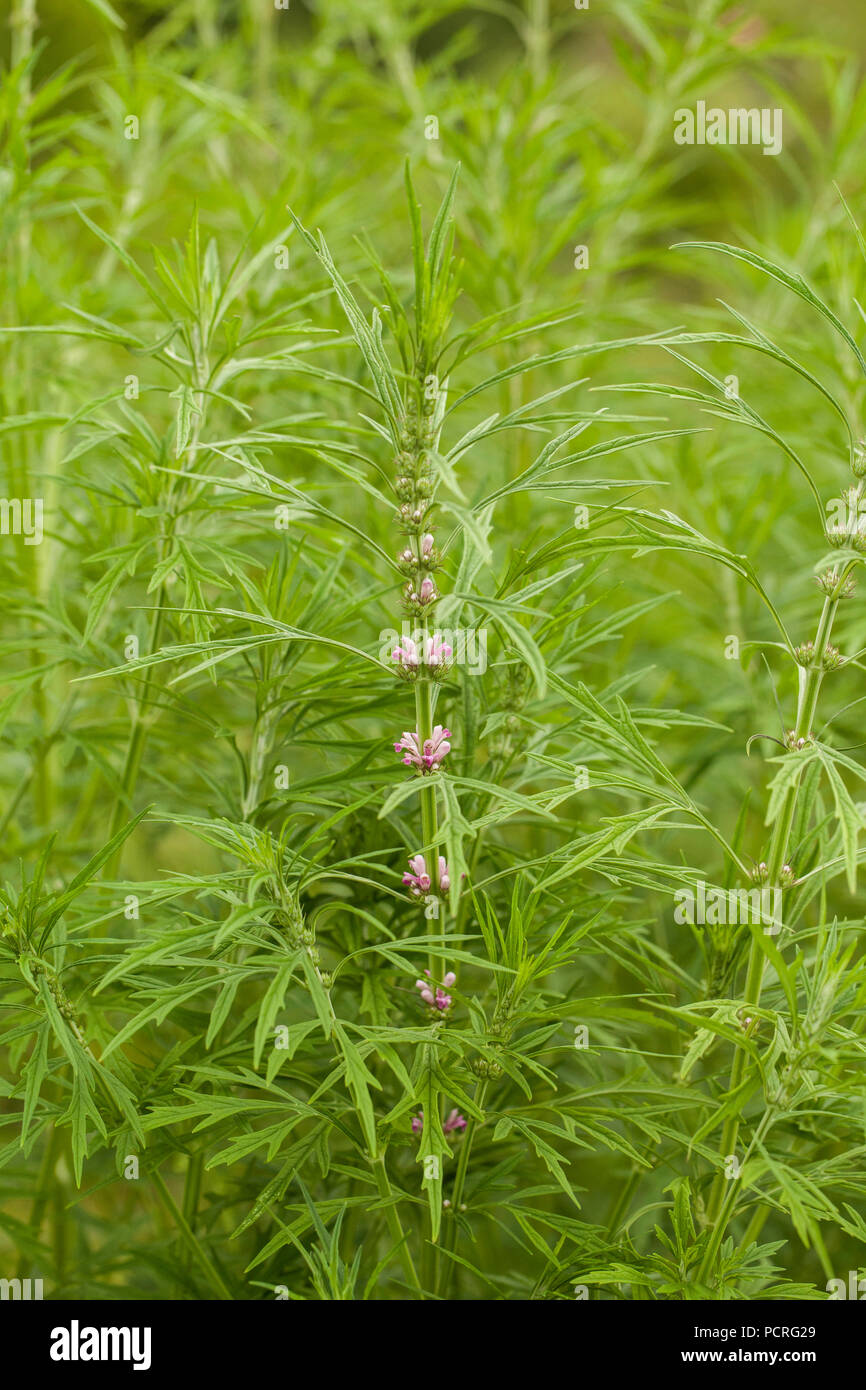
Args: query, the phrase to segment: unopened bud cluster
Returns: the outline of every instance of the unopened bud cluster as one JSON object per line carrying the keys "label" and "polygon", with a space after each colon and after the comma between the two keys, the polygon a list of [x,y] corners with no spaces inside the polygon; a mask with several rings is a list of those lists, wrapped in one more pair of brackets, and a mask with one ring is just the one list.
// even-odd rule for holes
{"label": "unopened bud cluster", "polygon": [[852,596],[855,590],[854,581],[849,577],[844,578],[838,569],[834,567],[823,572],[816,576],[816,583],[821,592],[827,596],[838,600]]}
{"label": "unopened bud cluster", "polygon": [[45,966],[37,962],[31,968],[33,975],[44,975],[48,989],[57,1005],[59,1013],[70,1022],[76,1018],[75,1012],[69,998],[59,980]]}
{"label": "unopened bud cluster", "polygon": [[45,962],[30,959],[26,964],[26,971],[38,992],[38,982],[40,978],[44,979],[47,988],[61,1017],[66,1021],[79,1041],[84,1045],[83,1024],[56,973]]}
{"label": "unopened bud cluster", "polygon": [[[762,860],[749,871],[749,877],[751,881],[761,885],[769,884],[770,879],[770,870],[768,864]],[[778,886],[783,887],[790,886],[795,880],[794,872],[790,864],[785,863],[780,869],[778,875]]]}
{"label": "unopened bud cluster", "polygon": [[[513,1031],[513,1019],[516,1003],[514,989],[510,987],[498,1001],[489,1028],[493,1049],[507,1046]],[[495,1080],[502,1076],[503,1068],[493,1055],[473,1057],[469,1064],[471,1069],[480,1079]]]}
{"label": "unopened bud cluster", "polygon": [[798,736],[796,730],[788,730],[785,736],[785,747],[790,750],[795,751],[802,751],[814,743],[814,733],[810,732],[804,736]]}
{"label": "unopened bud cluster", "polygon": [[318,966],[320,959],[314,933],[306,924],[300,906],[292,903],[287,910],[279,912],[275,919],[276,924],[282,929],[289,945],[295,949],[304,950],[308,955],[314,965]]}
{"label": "unopened bud cluster", "polygon": [[394,489],[398,500],[397,520],[411,542],[398,556],[398,562],[410,578],[406,593],[420,595],[424,579],[435,566],[436,560],[429,520],[433,510],[436,468],[434,455],[436,427],[434,418],[435,402],[424,400],[422,409],[414,402],[409,403],[395,463]]}
{"label": "unopened bud cluster", "polygon": [[816,650],[814,642],[808,641],[794,648],[794,657],[797,664],[805,668],[809,668],[818,665],[825,671],[837,669],[842,663],[843,659],[837,647],[827,644],[819,661],[816,662]]}
{"label": "unopened bud cluster", "polygon": [[422,673],[433,679],[441,679],[450,669],[452,649],[435,634],[428,633],[427,625],[441,596],[432,574],[441,562],[429,521],[434,507],[436,426],[435,421],[435,402],[425,398],[421,407],[410,401],[395,463],[396,469],[394,488],[399,503],[397,520],[409,540],[397,556],[398,567],[407,579],[401,591],[404,610],[424,623],[424,631],[411,640],[407,639],[392,651],[391,656],[399,675],[413,682]]}

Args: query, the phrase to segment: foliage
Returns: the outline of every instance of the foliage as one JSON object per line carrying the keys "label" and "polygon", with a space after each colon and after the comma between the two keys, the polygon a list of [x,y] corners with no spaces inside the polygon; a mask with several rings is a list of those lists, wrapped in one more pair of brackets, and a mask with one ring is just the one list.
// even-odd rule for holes
{"label": "foliage", "polygon": [[[256,4],[81,4],[69,62],[49,7],[16,0],[0,110],[3,197],[2,446],[6,499],[41,499],[44,534],[0,537],[5,612],[0,714],[4,881],[0,897],[0,1261],[62,1298],[523,1299],[811,1299],[863,1264],[865,980],[858,887],[864,808],[858,687],[866,636],[854,585],[866,554],[859,518],[863,493],[864,107],[854,62],[811,34],[745,23],[715,0],[610,5],[602,16],[542,0],[473,4],[348,0],[271,10]],[[676,145],[673,110],[713,96],[786,110],[785,155]],[[783,923],[687,923],[677,908],[688,894],[758,890],[781,894]],[[444,657],[413,665],[402,624]],[[410,752],[438,739],[445,756],[428,772]]]}

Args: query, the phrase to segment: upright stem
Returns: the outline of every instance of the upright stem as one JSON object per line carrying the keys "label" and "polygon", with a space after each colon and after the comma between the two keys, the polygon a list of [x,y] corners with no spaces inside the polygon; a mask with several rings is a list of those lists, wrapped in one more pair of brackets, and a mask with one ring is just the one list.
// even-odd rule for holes
{"label": "upright stem", "polygon": [[[462,1199],[469,1162],[475,1137],[480,1123],[470,1116],[463,1140],[451,1195],[452,1220],[447,1230],[444,1245],[446,1252],[453,1252],[457,1238],[457,1217]],[[489,1079],[479,1080],[474,1098],[479,1109],[483,1110],[489,1085]],[[447,1296],[454,1269],[454,1262],[448,1258],[444,1268],[444,1278],[442,1286],[442,1297]]]}
{"label": "upright stem", "polygon": [[[794,735],[796,739],[807,738],[812,731],[818,699],[824,673],[823,661],[841,591],[848,575],[845,570],[834,593],[825,598],[817,629],[811,664],[802,670]],[[726,1179],[720,1169],[715,1176],[707,1209],[707,1219],[713,1230],[698,1276],[699,1283],[705,1281],[738,1199],[737,1178]],[[786,861],[799,788],[796,782],[788,788],[773,826],[767,862],[767,883],[772,887],[779,887],[781,870]],[[750,948],[744,996],[745,1014],[759,1006],[763,983],[765,956],[755,935]],[[738,1110],[727,1117],[723,1127],[719,1152],[721,1160],[735,1154],[741,1119]],[[727,1095],[735,1093],[743,1081],[747,1058],[746,1049],[736,1048]]]}
{"label": "upright stem", "polygon": [[[41,1162],[38,1176],[36,1193],[33,1200],[28,1225],[29,1236],[34,1242],[38,1242],[46,1210],[57,1186],[55,1178],[55,1170],[62,1145],[63,1133],[56,1124],[52,1124]],[[25,1277],[30,1266],[26,1257],[22,1254],[18,1270],[18,1278]]]}
{"label": "upright stem", "polygon": [[216,1292],[219,1299],[226,1301],[232,1301],[232,1294],[215,1265],[200,1243],[174,1199],[159,1171],[154,1171],[151,1175],[158,1195],[164,1207],[177,1226],[182,1239],[199,1264]]}
{"label": "upright stem", "polygon": [[423,1289],[418,1277],[396,1206],[393,1201],[393,1194],[385,1165],[385,1153],[381,1153],[373,1159],[373,1167],[378,1189],[383,1198],[389,1199],[385,1214],[390,1234],[395,1242],[399,1244],[398,1254],[407,1280],[416,1293],[423,1296]]}
{"label": "upright stem", "polygon": [[[195,1233],[196,1216],[200,1195],[203,1164],[203,1153],[198,1150],[188,1156],[184,1188],[182,1210],[183,1216],[193,1234]],[[179,1253],[179,1262],[184,1269],[188,1267],[187,1251],[182,1249]]]}
{"label": "upright stem", "polygon": [[[120,788],[114,804],[110,824],[109,839],[119,830],[136,785],[146,740],[149,721],[146,708],[153,682],[152,668],[148,667],[145,673],[143,690],[135,712],[122,771]],[[201,330],[195,330],[191,352],[193,360],[192,376],[197,409],[186,453],[186,468],[193,471],[198,450],[206,400],[204,392],[209,378],[209,364],[202,342]],[[160,587],[148,637],[149,655],[158,651],[162,636],[166,587],[164,582]],[[105,866],[104,876],[109,879],[117,873],[124,848],[122,844]],[[171,517],[160,549],[159,560],[163,560],[171,540],[175,524]],[[173,478],[169,485],[168,502],[172,501],[172,493],[175,483]]]}
{"label": "upright stem", "polygon": [[[430,872],[433,890],[438,894],[440,878],[439,871],[438,820],[435,783],[434,778],[423,778],[420,792],[422,824],[422,843],[431,848],[427,851],[428,861],[432,861]],[[416,713],[419,743],[422,749],[425,741],[432,736],[432,696],[431,682],[420,676],[415,686]],[[435,935],[441,929],[438,918],[430,918],[428,924],[428,932]],[[428,963],[431,979],[436,979],[435,961],[431,954]]]}
{"label": "upright stem", "polygon": [[550,29],[549,0],[530,0],[530,10],[525,32],[530,68],[535,86],[542,86],[548,75],[550,56]]}
{"label": "upright stem", "polygon": [[[29,177],[31,169],[30,109],[33,89],[31,61],[37,24],[36,0],[17,0],[9,17],[11,68],[22,67],[17,90],[17,105],[12,122],[13,145],[19,152],[13,160],[13,170],[17,164],[17,177],[23,182]],[[53,815],[52,770],[53,753],[47,739],[48,705],[45,685],[47,678],[35,681],[33,689],[33,706],[39,733],[32,746],[34,777],[34,806],[38,822],[48,830]],[[20,202],[9,261],[12,288],[11,321],[15,326],[27,326],[30,308],[25,301],[26,288],[31,283],[32,215],[30,198],[24,197]],[[32,344],[25,335],[15,337],[8,350],[10,360],[4,373],[4,394],[8,392],[6,410],[9,415],[23,414],[32,408]],[[30,435],[26,432],[12,446],[18,458],[16,488],[22,498],[31,498],[34,492],[31,468],[32,453]],[[29,552],[30,586],[33,597],[38,603],[46,586],[41,550],[49,538],[43,536],[43,541]],[[39,668],[44,654],[35,646],[31,657],[33,666]]]}

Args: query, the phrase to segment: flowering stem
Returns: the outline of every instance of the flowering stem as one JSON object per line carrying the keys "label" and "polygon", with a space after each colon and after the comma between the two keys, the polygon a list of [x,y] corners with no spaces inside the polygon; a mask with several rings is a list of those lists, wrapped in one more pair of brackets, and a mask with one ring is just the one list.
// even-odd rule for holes
{"label": "flowering stem", "polygon": [[[423,845],[431,847],[426,852],[432,862],[430,873],[432,891],[439,892],[439,864],[438,823],[435,782],[434,778],[424,778],[420,790]],[[432,737],[432,701],[431,681],[420,677],[415,686],[416,714],[419,746],[423,748],[425,741]],[[439,928],[438,919],[432,917],[429,921],[429,933],[435,933]],[[427,961],[431,977],[436,979],[435,962],[431,955]]]}

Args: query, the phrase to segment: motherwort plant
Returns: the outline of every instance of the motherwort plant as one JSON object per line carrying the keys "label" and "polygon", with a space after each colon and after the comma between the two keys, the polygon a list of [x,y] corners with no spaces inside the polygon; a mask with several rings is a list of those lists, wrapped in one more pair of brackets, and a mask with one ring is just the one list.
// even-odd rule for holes
{"label": "motherwort plant", "polygon": [[[866,266],[841,249],[823,145],[796,138],[786,105],[784,153],[676,144],[672,117],[739,73],[755,84],[808,60],[725,0],[579,6],[524,0],[443,7],[441,0],[329,0],[329,4],[44,5],[17,0],[0,106],[1,671],[0,684],[0,1272],[44,1281],[46,1297],[93,1299],[792,1299],[854,1287],[864,1239],[863,1075],[866,998],[862,909],[852,891],[862,858],[861,725],[863,509],[863,355],[840,302],[866,304]],[[823,290],[746,251],[690,259],[686,293],[658,243],[675,221],[692,238],[743,221],[741,192]],[[860,187],[866,113],[856,60],[824,62],[839,184]],[[674,301],[734,295],[757,271],[770,293],[729,334],[660,329]],[[660,343],[699,384],[642,383]],[[625,379],[666,413],[608,410]],[[847,446],[853,471],[829,506],[816,480],[837,474]],[[766,667],[788,712],[771,739]],[[797,159],[796,197],[777,196]],[[819,333],[794,322],[806,301]]]}
{"label": "motherwort plant", "polygon": [[[321,232],[316,240],[297,222],[297,226],[328,275],[361,354],[382,419],[369,421],[392,454],[391,488],[401,540],[393,565],[402,581],[403,632],[388,654],[392,667],[414,695],[414,727],[404,730],[392,745],[412,776],[388,798],[389,812],[417,792],[420,805],[420,840],[409,855],[401,883],[427,920],[430,945],[427,968],[415,985],[435,1032],[418,1052],[417,1076],[427,1079],[422,1116],[413,1119],[430,1207],[432,1241],[438,1243],[442,1211],[452,1207],[451,1198],[443,1198],[443,1167],[451,1152],[445,1137],[463,1131],[467,1123],[446,1097],[459,1098],[476,1122],[484,1119],[479,1103],[442,1078],[442,1049],[435,1036],[455,1008],[456,972],[447,968],[448,912],[457,913],[469,868],[463,843],[472,829],[460,809],[455,780],[444,775],[454,735],[436,716],[447,680],[460,656],[437,620],[446,606],[439,584],[446,556],[463,536],[463,557],[457,581],[468,586],[490,555],[488,536],[494,504],[512,489],[506,484],[489,498],[469,504],[455,468],[462,456],[508,428],[534,428],[547,397],[530,399],[503,418],[497,414],[478,421],[448,450],[443,442],[450,372],[504,336],[511,342],[533,331],[533,322],[501,329],[493,318],[480,342],[478,332],[448,338],[458,289],[452,208],[459,170],[455,170],[425,245],[418,205],[407,164],[406,185],[412,231],[413,282],[409,302],[373,252],[369,252],[384,293],[384,318],[376,307],[369,325],[352,291],[336,267]],[[509,614],[509,604],[487,600],[480,594],[457,593],[447,606],[453,618],[468,600],[499,623],[505,640],[534,653],[534,644]],[[522,375],[546,359],[531,358],[476,384],[457,402],[458,406],[500,382]],[[551,444],[528,475],[563,466],[555,450],[587,426],[584,420]],[[473,673],[462,670],[464,713],[475,706],[468,684]],[[385,327],[399,352],[399,366],[393,365],[385,347]],[[454,1190],[458,1207],[465,1169],[462,1164]],[[442,547],[436,537],[450,521],[451,533]],[[577,347],[553,356],[566,359],[587,349]],[[443,1274],[438,1265],[430,1276],[436,1284]]]}

